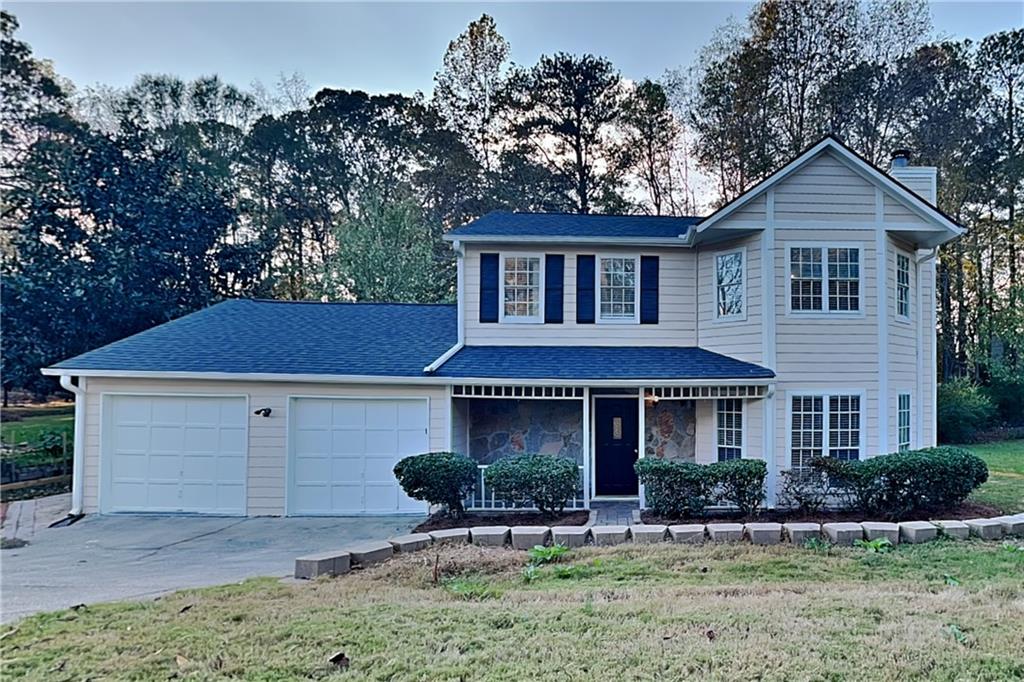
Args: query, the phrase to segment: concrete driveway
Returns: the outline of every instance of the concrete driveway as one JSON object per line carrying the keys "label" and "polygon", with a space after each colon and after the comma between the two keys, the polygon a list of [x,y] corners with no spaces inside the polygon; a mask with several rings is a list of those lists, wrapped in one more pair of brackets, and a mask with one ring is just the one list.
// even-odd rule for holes
{"label": "concrete driveway", "polygon": [[290,576],[295,556],[336,548],[355,541],[385,538],[410,531],[422,518],[416,517],[309,518],[223,518],[167,516],[91,516],[69,527],[47,528],[36,533],[24,548],[0,550],[0,621],[8,622],[29,614],[102,601],[151,598],[178,589],[230,583],[257,576]]}

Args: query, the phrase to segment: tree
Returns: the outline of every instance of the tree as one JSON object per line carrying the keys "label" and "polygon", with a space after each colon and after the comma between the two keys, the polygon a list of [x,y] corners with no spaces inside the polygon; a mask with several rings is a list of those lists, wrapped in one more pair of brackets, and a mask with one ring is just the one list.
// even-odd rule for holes
{"label": "tree", "polygon": [[561,202],[566,209],[580,213],[588,213],[595,209],[613,212],[624,208],[621,178],[613,161],[612,128],[619,118],[621,98],[620,75],[608,60],[591,55],[576,56],[560,53],[552,56],[544,55],[532,68],[516,68],[510,76],[502,95],[502,111],[507,124],[507,133],[515,153],[526,158],[530,163],[546,170],[558,184]]}
{"label": "tree", "polygon": [[493,17],[484,14],[448,45],[441,69],[435,76],[434,104],[448,126],[458,134],[483,169],[491,172],[495,162],[498,131],[496,127],[495,104],[497,94],[502,86],[503,74],[509,55],[509,44],[498,31]]}

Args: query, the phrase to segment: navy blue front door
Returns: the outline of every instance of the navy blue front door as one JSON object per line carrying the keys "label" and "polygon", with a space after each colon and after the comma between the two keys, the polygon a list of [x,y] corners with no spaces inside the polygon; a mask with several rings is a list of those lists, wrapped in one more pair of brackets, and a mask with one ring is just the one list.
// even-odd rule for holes
{"label": "navy blue front door", "polygon": [[638,494],[638,481],[634,466],[638,456],[639,439],[637,398],[594,398],[595,424],[595,493],[599,496],[632,496]]}

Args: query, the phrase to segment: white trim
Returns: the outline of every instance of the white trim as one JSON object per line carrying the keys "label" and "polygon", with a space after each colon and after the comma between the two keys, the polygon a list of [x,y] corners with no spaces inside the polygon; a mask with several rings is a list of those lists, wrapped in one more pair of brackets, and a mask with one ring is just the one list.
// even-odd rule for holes
{"label": "white trim", "polygon": [[878,425],[878,435],[877,450],[879,454],[889,452],[888,430],[889,362],[889,309],[887,297],[888,289],[888,236],[882,228],[884,221],[884,201],[881,189],[876,188],[875,192],[876,230],[875,246],[876,252],[876,321],[878,352],[878,396],[877,403]]}
{"label": "white trim", "polygon": [[774,390],[762,399],[763,407],[762,442],[762,455],[766,462],[768,470],[766,485],[766,505],[770,508],[776,507],[776,498],[777,478],[779,467],[778,459],[775,453],[776,440],[775,436],[777,415]]}
{"label": "white trim", "polygon": [[633,246],[650,247],[654,246],[684,248],[690,247],[695,230],[692,226],[687,232],[674,238],[634,237],[547,236],[543,235],[444,235],[443,240],[479,244],[491,244],[514,243],[518,245],[525,244],[579,244],[592,245],[597,244],[609,246]]}
{"label": "white trim", "polygon": [[76,386],[72,376],[65,375],[60,377],[60,385],[75,396],[74,428],[73,435],[73,456],[71,494],[71,506],[68,516],[76,516],[83,513],[86,424],[87,379],[82,376]]}
{"label": "white trim", "polygon": [[43,374],[54,376],[105,377],[109,378],[224,381],[251,382],[320,383],[345,383],[375,385],[431,385],[438,386],[468,384],[492,385],[523,384],[562,386],[626,387],[635,388],[642,386],[766,386],[774,383],[776,378],[686,379],[665,380],[639,377],[624,379],[543,379],[514,377],[502,378],[480,377],[400,376],[393,377],[365,375],[293,374],[204,372],[164,372],[121,370],[85,370],[48,368]]}
{"label": "white trim", "polygon": [[[546,259],[543,253],[523,251],[508,251],[499,253],[499,312],[499,324],[529,324],[538,325],[544,323],[545,315],[544,307],[545,291],[545,281]],[[508,316],[505,312],[505,280],[506,260],[510,258],[536,259],[538,263],[539,280],[537,285],[538,311],[537,316]],[[461,302],[458,307],[462,308]]]}
{"label": "white trim", "polygon": [[939,409],[937,395],[938,384],[937,377],[937,368],[938,364],[937,349],[936,312],[935,308],[938,286],[936,270],[936,264],[938,260],[938,247],[936,247],[934,257],[928,261],[927,266],[929,270],[933,289],[933,296],[929,297],[929,305],[927,321],[928,325],[928,341],[930,345],[932,365],[930,370],[932,399],[931,406],[931,437],[926,445],[932,446],[937,444],[937,415]]}
{"label": "white trim", "polygon": [[[251,407],[251,396],[247,393],[207,393],[183,392],[120,391],[105,391],[98,394],[100,404],[98,430],[98,456],[99,478],[97,492],[97,508],[100,514],[157,514],[161,515],[192,514],[217,517],[243,517],[248,515],[249,502],[248,497],[248,481],[250,474],[250,455],[251,443],[250,438],[252,414]],[[109,398],[132,396],[150,398],[172,397],[185,398],[212,398],[243,399],[245,403],[245,427],[244,474],[242,484],[242,510],[240,514],[227,514],[208,512],[154,511],[150,512],[143,510],[110,510],[105,507],[105,499],[110,497],[111,456],[106,452],[104,433],[106,429],[106,421],[110,413]]]}
{"label": "white trim", "polygon": [[591,419],[591,409],[589,388],[584,388],[582,411],[583,446],[585,450],[584,455],[583,478],[584,508],[589,509],[593,494],[592,483],[593,476],[592,472],[594,463],[593,458]]}
{"label": "white trim", "polygon": [[638,477],[638,494],[634,496],[606,496],[598,495],[596,491],[597,482],[596,469],[596,400],[623,400],[636,399],[638,403],[638,418],[636,439],[637,459],[642,456],[646,434],[644,428],[645,406],[642,392],[636,395],[605,395],[593,394],[588,396],[588,400],[595,400],[594,407],[591,411],[591,460],[592,471],[590,479],[593,490],[591,500],[632,499],[640,499],[642,509],[642,488]]}
{"label": "white trim", "polygon": [[[597,253],[595,257],[595,324],[639,324],[640,320],[640,255]],[[601,313],[601,263],[603,259],[627,260],[632,258],[634,262],[634,314],[632,318],[602,318]]]}
{"label": "white trim", "polygon": [[293,405],[296,400],[316,399],[321,400],[353,400],[363,402],[371,401],[400,402],[422,401],[426,403],[426,438],[428,450],[432,439],[431,426],[431,409],[430,396],[372,396],[317,394],[287,394],[286,399],[286,447],[284,503],[284,517],[329,517],[356,516],[360,517],[387,516],[422,516],[429,512],[429,505],[424,502],[422,511],[393,511],[336,513],[332,512],[293,514],[291,507],[293,501],[291,497],[294,472],[294,414]]}
{"label": "white trim", "polygon": [[464,303],[465,271],[465,249],[459,240],[454,240],[452,246],[456,258],[457,274],[456,289],[457,311],[457,339],[455,344],[444,353],[429,364],[423,368],[423,372],[429,374],[434,372],[465,346],[465,307]]}
{"label": "white trim", "polygon": [[[646,447],[646,431],[647,427],[646,420],[647,413],[645,400],[643,391],[640,391],[637,396],[638,410],[637,439],[637,461],[645,457]],[[646,509],[646,499],[644,486],[637,473],[638,496],[638,506],[642,509]],[[694,410],[694,426],[696,434],[696,410]]]}
{"label": "white trim", "polygon": [[926,201],[887,175],[864,161],[829,136],[808,149],[788,164],[774,173],[770,177],[703,220],[697,227],[697,233],[705,231],[793,173],[825,150],[830,150],[840,159],[846,162],[851,169],[873,184],[880,185],[891,195],[900,200],[921,217],[951,233],[950,239],[963,233],[964,229],[954,223]]}
{"label": "white trim", "polygon": [[748,452],[747,447],[748,420],[747,405],[750,399],[736,397],[718,397],[713,403],[712,408],[715,456],[714,462],[724,461],[720,459],[719,448],[728,447],[719,443],[719,402],[726,400],[734,400],[739,401],[740,405],[740,459],[747,459]]}
{"label": "white trim", "polygon": [[[775,230],[777,226],[775,218],[775,188],[769,188],[766,193],[766,221],[767,229],[762,233],[761,256],[762,269],[761,273],[762,293],[761,312],[762,320],[762,360],[761,365],[774,371],[777,365],[776,330],[777,313],[776,292],[776,262],[777,252],[775,238]],[[777,442],[775,436],[778,418],[773,387],[770,386],[766,395],[763,399],[762,454],[768,469],[766,485],[766,504],[770,509],[776,505],[776,494],[779,465],[776,450]]]}
{"label": "white trim", "polygon": [[[866,314],[866,306],[865,285],[867,281],[864,244],[855,242],[801,241],[787,241],[783,244],[784,250],[784,271],[787,283],[785,316],[802,319],[825,320],[843,320],[864,318]],[[806,311],[792,309],[792,288],[789,275],[791,271],[791,252],[792,248],[806,248],[821,250],[822,284],[822,309]],[[858,254],[858,311],[829,311],[829,295],[828,248],[857,250]],[[884,239],[884,233],[877,233],[882,235]]]}
{"label": "white trim", "polygon": [[[712,299],[714,314],[712,320],[712,324],[723,324],[746,321],[748,312],[748,296],[749,292],[747,268],[746,245],[715,252],[712,252]],[[741,312],[728,315],[721,315],[719,305],[719,282],[718,259],[729,255],[740,254],[741,289],[742,295]]]}
{"label": "white trim", "polygon": [[860,388],[835,388],[829,389],[811,388],[807,389],[795,388],[789,388],[782,392],[786,404],[785,415],[786,443],[786,469],[792,468],[792,398],[797,397],[821,397],[823,401],[823,431],[822,456],[828,456],[829,445],[828,441],[829,431],[829,411],[828,398],[834,396],[856,396],[860,397],[858,460],[864,460],[874,455],[868,454],[867,403],[867,390]]}
{"label": "white trim", "polygon": [[902,447],[900,428],[901,430],[900,419],[901,406],[900,403],[903,396],[907,396],[907,425],[908,437],[906,442],[908,450],[914,448],[914,431],[913,426],[914,418],[914,401],[912,392],[908,389],[898,389],[897,396],[896,429],[897,435],[895,452],[900,452]]}

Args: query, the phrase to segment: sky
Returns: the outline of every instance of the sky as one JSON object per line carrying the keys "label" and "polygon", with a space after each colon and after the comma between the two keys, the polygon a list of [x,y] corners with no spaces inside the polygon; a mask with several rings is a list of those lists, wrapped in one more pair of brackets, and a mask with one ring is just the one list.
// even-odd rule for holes
{"label": "sky", "polygon": [[[57,72],[80,86],[102,84],[125,87],[140,73],[168,73],[187,79],[212,74],[243,88],[257,80],[271,87],[280,74],[300,73],[314,91],[322,87],[361,89],[370,92],[429,92],[447,44],[484,12],[492,15],[511,46],[511,61],[529,66],[542,54],[563,51],[577,53],[590,52],[609,58],[627,79],[658,78],[668,69],[691,66],[701,46],[731,17],[743,21],[752,5],[748,2],[611,3],[607,2],[537,3],[482,3],[116,2],[5,2],[3,6],[17,16],[21,26],[19,37],[31,45],[37,57],[53,60]],[[961,1],[932,3],[934,32],[941,37],[978,39],[993,32],[1024,26],[1024,1]]]}

